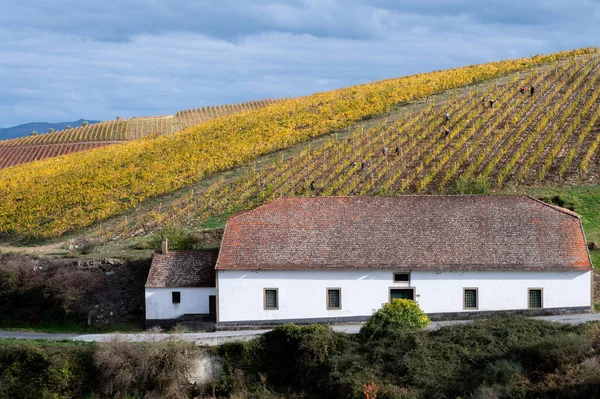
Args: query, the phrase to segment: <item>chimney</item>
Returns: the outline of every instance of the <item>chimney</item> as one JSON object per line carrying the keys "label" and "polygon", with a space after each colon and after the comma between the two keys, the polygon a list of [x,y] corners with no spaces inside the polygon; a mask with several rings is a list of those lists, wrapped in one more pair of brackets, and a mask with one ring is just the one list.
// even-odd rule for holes
{"label": "chimney", "polygon": [[162,246],[161,250],[162,254],[168,254],[168,242],[167,238],[163,238],[162,241]]}

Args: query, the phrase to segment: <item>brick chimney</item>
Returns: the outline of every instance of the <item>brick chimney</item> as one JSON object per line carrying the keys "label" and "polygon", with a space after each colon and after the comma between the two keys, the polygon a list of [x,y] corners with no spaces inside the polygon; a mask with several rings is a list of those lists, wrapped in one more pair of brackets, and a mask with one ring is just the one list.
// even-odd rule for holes
{"label": "brick chimney", "polygon": [[167,238],[163,238],[162,241],[162,246],[161,250],[162,254],[168,254],[168,242]]}

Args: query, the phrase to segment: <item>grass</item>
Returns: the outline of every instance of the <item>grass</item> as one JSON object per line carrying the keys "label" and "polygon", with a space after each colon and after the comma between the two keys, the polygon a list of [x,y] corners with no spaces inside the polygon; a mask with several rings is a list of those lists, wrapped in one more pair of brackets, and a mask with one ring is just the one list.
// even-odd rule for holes
{"label": "grass", "polygon": [[[44,347],[48,348],[50,347],[60,349],[66,349],[74,347],[86,347],[90,348],[94,347],[98,344],[93,341],[77,341],[65,339],[66,340],[42,339],[35,339],[33,340],[26,340],[26,345],[34,347]],[[0,338],[0,346],[14,346],[21,345],[25,342],[23,339],[15,338]]]}
{"label": "grass", "polygon": [[75,333],[82,334],[109,333],[122,332],[120,333],[138,332],[142,331],[142,327],[133,322],[131,324],[123,322],[104,324],[96,324],[87,326],[73,319],[68,319],[63,321],[54,323],[48,321],[33,325],[29,323],[16,321],[0,320],[0,330],[9,331],[30,332],[55,333]]}

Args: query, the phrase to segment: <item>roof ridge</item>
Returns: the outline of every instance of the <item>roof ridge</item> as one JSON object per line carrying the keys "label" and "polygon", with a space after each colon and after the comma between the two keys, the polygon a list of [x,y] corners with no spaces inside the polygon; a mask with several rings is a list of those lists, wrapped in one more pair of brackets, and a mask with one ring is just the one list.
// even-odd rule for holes
{"label": "roof ridge", "polygon": [[577,218],[580,219],[583,217],[577,213],[566,208],[561,207],[556,205],[547,203],[534,197],[527,195],[525,197],[542,204],[551,208],[559,211],[566,214]]}

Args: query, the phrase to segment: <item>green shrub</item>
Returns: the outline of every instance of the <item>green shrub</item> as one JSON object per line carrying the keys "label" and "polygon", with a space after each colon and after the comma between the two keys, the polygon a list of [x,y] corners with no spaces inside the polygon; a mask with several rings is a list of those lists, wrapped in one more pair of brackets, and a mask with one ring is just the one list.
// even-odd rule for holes
{"label": "green shrub", "polygon": [[504,385],[507,384],[517,377],[521,375],[522,371],[522,367],[520,363],[513,360],[503,359],[499,359],[487,365],[487,366],[483,373],[487,384],[491,385],[498,384]]}
{"label": "green shrub", "polygon": [[384,304],[381,309],[374,313],[360,330],[361,337],[371,338],[388,334],[391,330],[406,329],[417,329],[427,327],[431,321],[420,308],[416,302],[408,299],[394,299],[389,303]]}
{"label": "green shrub", "polygon": [[330,326],[315,324],[300,326],[293,324],[286,324],[277,327],[263,336],[261,340],[261,349],[258,360],[264,365],[268,365],[267,375],[270,382],[282,386],[291,385],[302,382],[306,376],[311,374],[313,369],[317,369],[326,362],[335,344],[335,334]]}
{"label": "green shrub", "polygon": [[9,340],[0,340],[0,398],[18,399],[23,398],[79,398],[90,392],[93,380],[92,355],[93,344],[56,343],[52,342],[46,343]]}
{"label": "green shrub", "polygon": [[526,346],[520,353],[521,362],[532,371],[551,371],[563,365],[577,363],[582,361],[593,352],[591,339],[575,334],[566,334],[564,335],[548,337],[530,346]]}
{"label": "green shrub", "polygon": [[477,194],[481,195],[488,194],[490,190],[491,186],[490,182],[483,176],[479,176],[475,177],[470,177],[466,178],[462,177],[456,180],[454,191],[457,194]]}
{"label": "green shrub", "polygon": [[175,250],[186,250],[193,249],[193,240],[190,234],[187,230],[180,226],[174,225],[168,225],[164,227],[157,233],[152,236],[151,244],[154,249],[159,250],[161,247],[162,238],[167,238],[169,242],[169,248]]}

